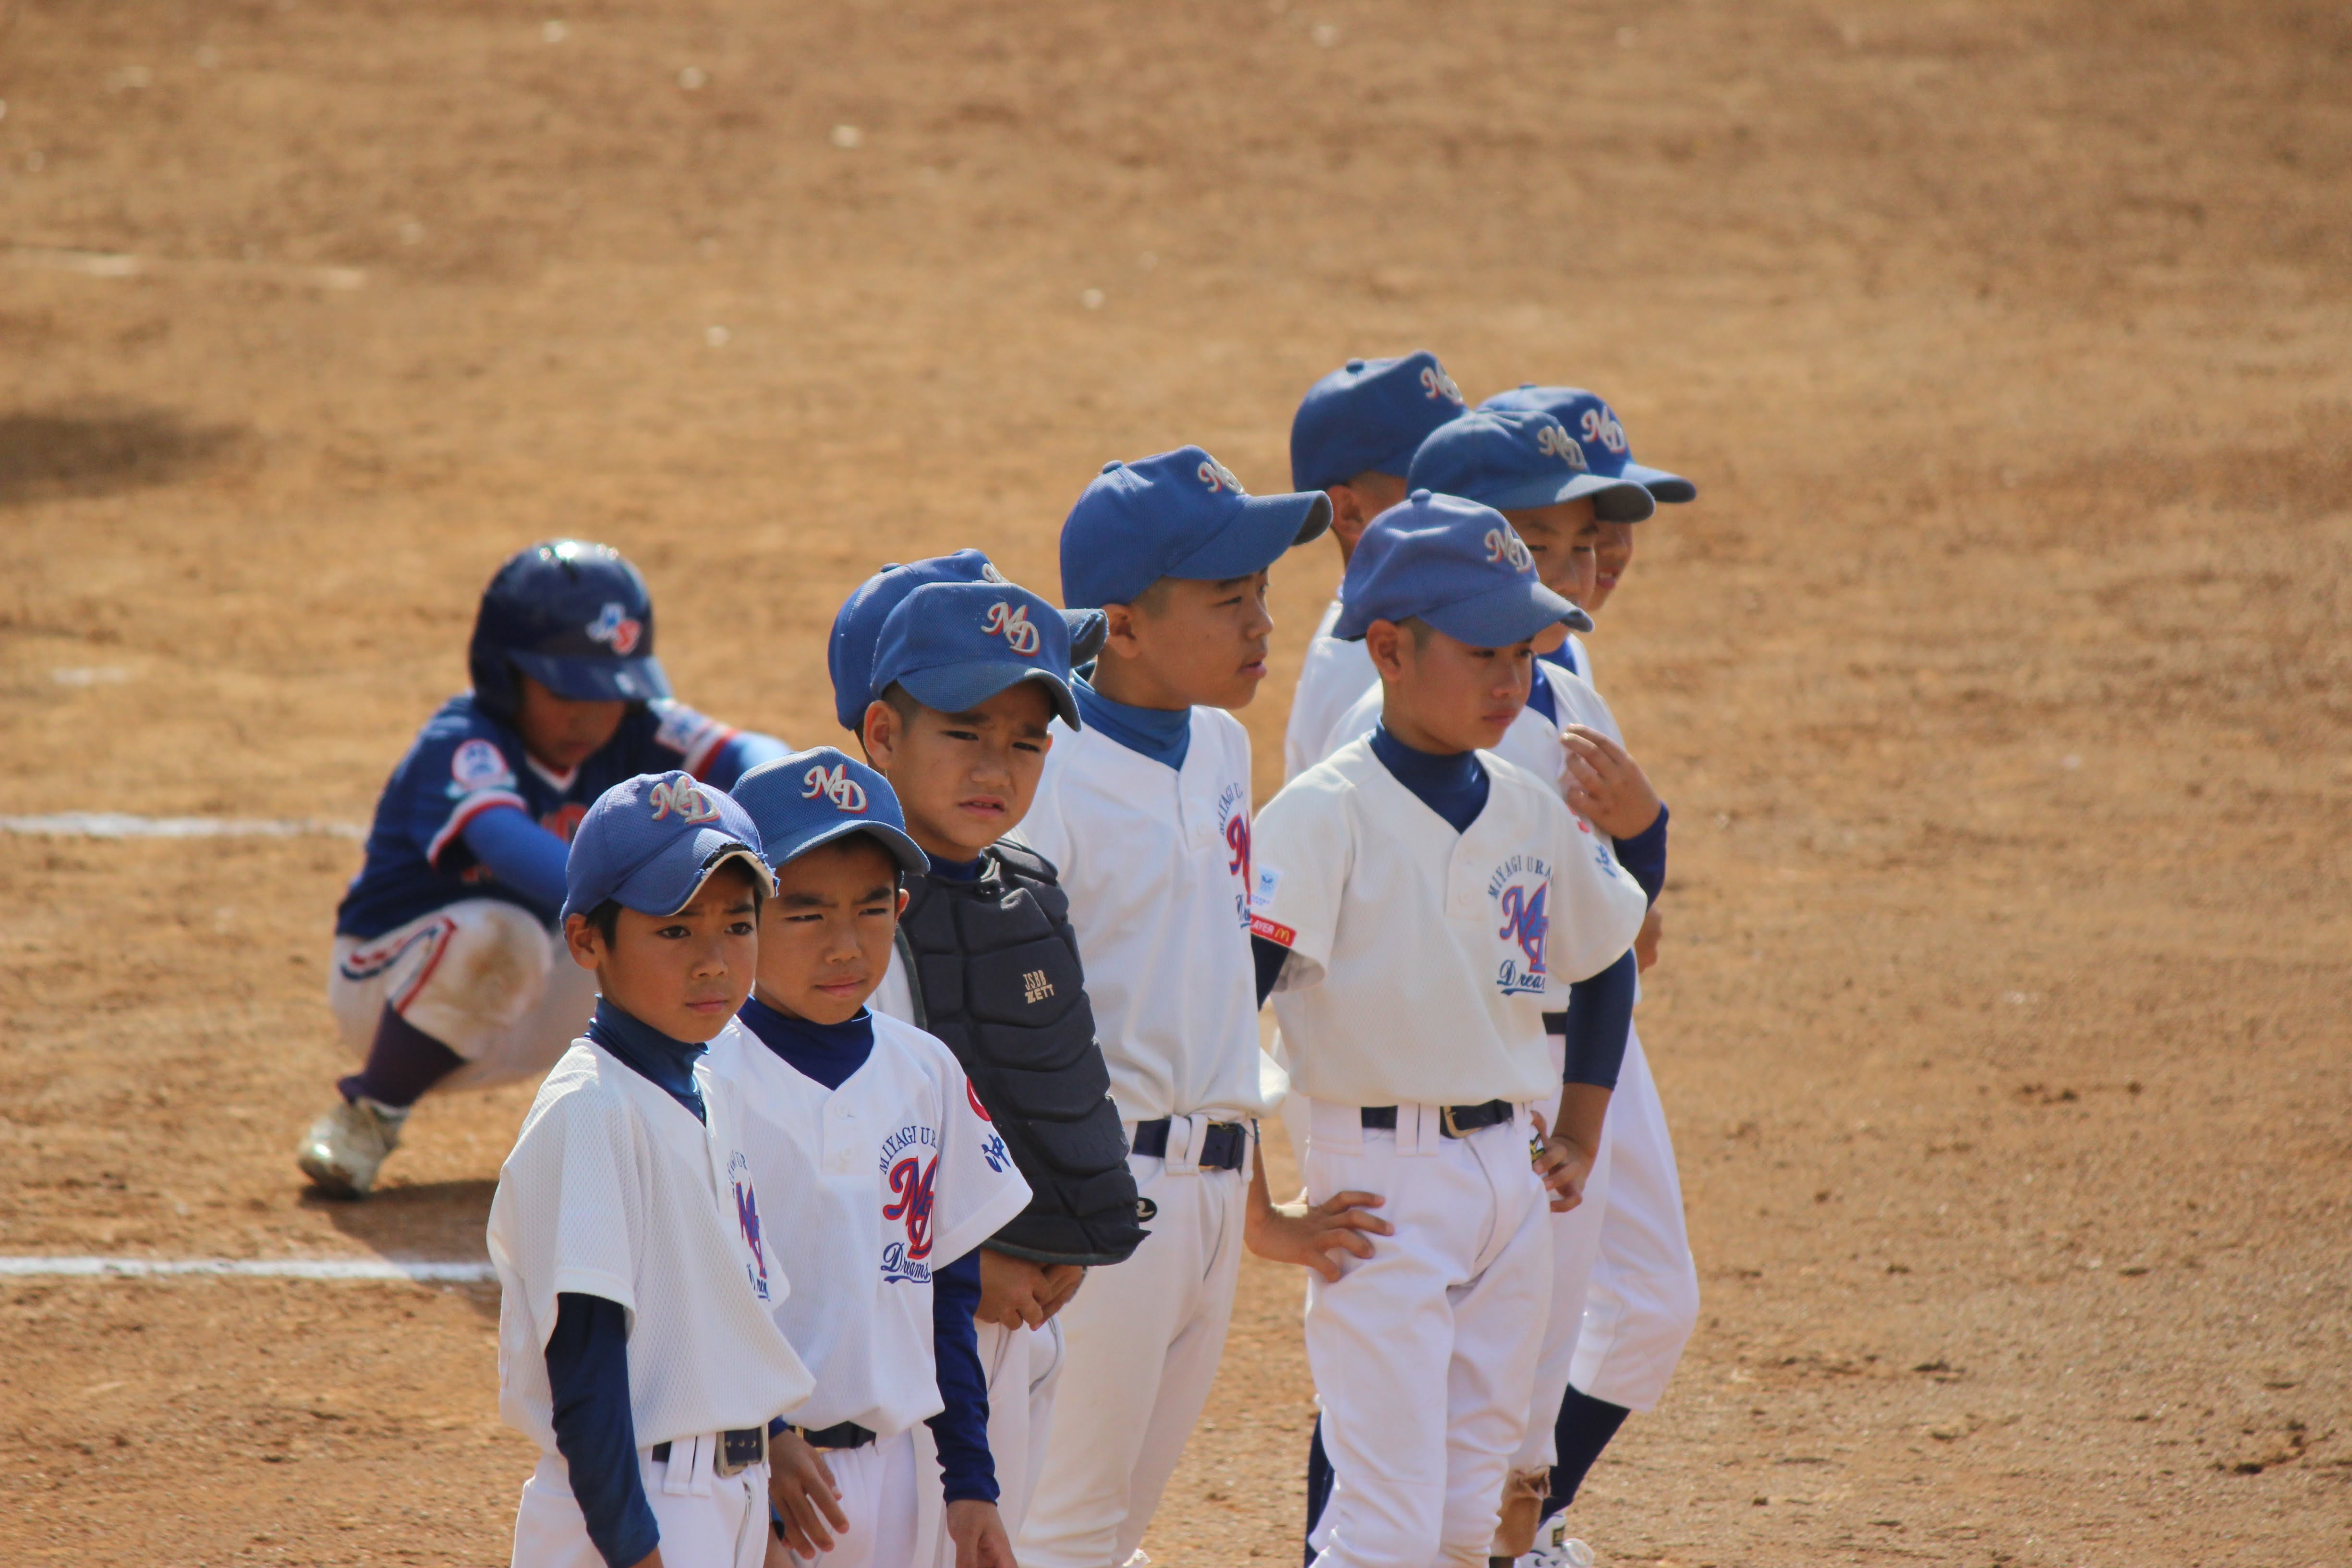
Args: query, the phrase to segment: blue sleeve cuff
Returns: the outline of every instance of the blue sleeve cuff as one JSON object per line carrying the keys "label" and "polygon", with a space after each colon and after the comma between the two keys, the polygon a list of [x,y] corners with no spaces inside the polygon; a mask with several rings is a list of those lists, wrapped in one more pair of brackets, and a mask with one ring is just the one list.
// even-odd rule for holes
{"label": "blue sleeve cuff", "polygon": [[998,1501],[999,1489],[987,1440],[989,1408],[985,1373],[980,1363],[973,1314],[981,1299],[980,1262],[974,1250],[933,1273],[934,1348],[937,1381],[945,1408],[928,1421],[938,1448],[945,1501]]}
{"label": "blue sleeve cuff", "polygon": [[722,746],[705,767],[702,776],[704,781],[723,791],[731,790],[743,773],[759,765],[791,754],[791,748],[778,738],[756,731],[746,731],[738,732]]}
{"label": "blue sleeve cuff", "polygon": [[621,1304],[597,1296],[565,1291],[558,1296],[558,1319],[545,1349],[557,1447],[566,1460],[571,1485],[591,1542],[609,1568],[630,1568],[656,1549],[660,1533],[643,1488],[629,1392],[626,1316]]}
{"label": "blue sleeve cuff", "polygon": [[1666,872],[1668,812],[1663,802],[1654,822],[1634,837],[1613,840],[1620,863],[1641,887],[1651,903],[1654,904],[1663,889]]}
{"label": "blue sleeve cuff", "polygon": [[567,845],[554,834],[541,826],[524,811],[508,805],[480,812],[464,826],[460,837],[477,861],[500,881],[516,889],[551,918],[565,903]]}
{"label": "blue sleeve cuff", "polygon": [[1571,985],[1564,1028],[1568,1044],[1563,1081],[1614,1089],[1628,1040],[1638,981],[1638,962],[1630,950],[1606,970]]}

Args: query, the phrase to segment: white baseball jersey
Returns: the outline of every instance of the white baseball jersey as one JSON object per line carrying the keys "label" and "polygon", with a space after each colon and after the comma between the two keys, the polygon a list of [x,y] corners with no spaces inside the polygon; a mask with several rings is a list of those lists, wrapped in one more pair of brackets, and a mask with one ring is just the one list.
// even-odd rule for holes
{"label": "white baseball jersey", "polygon": [[1253,931],[1290,949],[1275,996],[1294,1088],[1314,1099],[1357,1106],[1541,1100],[1558,1085],[1540,1016],[1550,979],[1581,980],[1615,961],[1632,943],[1647,907],[1641,888],[1618,866],[1611,842],[1567,808],[1553,787],[1492,752],[1478,753],[1489,779],[1489,799],[1476,820],[1460,835],[1397,781],[1360,738],[1291,782],[1260,814]]}
{"label": "white baseball jersey", "polygon": [[764,1424],[806,1400],[814,1381],[771,1314],[788,1289],[783,1272],[765,1251],[755,1190],[730,1089],[698,1061],[694,1073],[709,1119],[707,1126],[660,1088],[586,1038],[577,1039],[543,1080],[500,1173],[488,1225],[488,1247],[502,1289],[499,1340],[500,1415],[552,1455],[556,1449],[544,1353],[562,1292],[590,1294],[615,1301],[628,1311],[627,1360],[635,1433],[640,1447]]}
{"label": "white baseball jersey", "polygon": [[1220,709],[1192,710],[1189,748],[1181,771],[1142,755],[1097,731],[1055,727],[1034,803],[1014,836],[1055,864],[1066,891],[1114,1100],[1128,1122],[1201,1112],[1236,1121],[1262,1113],[1255,971],[1248,937],[1251,839],[1250,748],[1241,723]]}
{"label": "white baseball jersey", "polygon": [[1308,643],[1286,729],[1285,779],[1293,778],[1326,755],[1344,737],[1334,734],[1340,715],[1368,686],[1377,686],[1378,674],[1362,642],[1339,639],[1331,635],[1343,604],[1336,593]]}
{"label": "white baseball jersey", "polygon": [[773,1304],[774,1320],[814,1373],[815,1388],[787,1414],[797,1424],[820,1429],[851,1420],[887,1437],[941,1410],[933,1351],[932,1271],[958,1259],[1023,1210],[1032,1194],[950,1050],[932,1036],[889,1016],[875,1016],[873,1054],[834,1090],[793,1068],[736,1020],[711,1043],[709,1068],[736,1089],[752,1176],[763,1195],[771,1249],[803,1288]]}

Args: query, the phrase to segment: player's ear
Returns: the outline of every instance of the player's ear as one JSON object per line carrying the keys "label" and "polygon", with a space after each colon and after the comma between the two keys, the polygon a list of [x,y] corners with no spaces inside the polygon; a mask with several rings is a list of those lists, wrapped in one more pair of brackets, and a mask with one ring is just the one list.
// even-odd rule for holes
{"label": "player's ear", "polygon": [[1121,658],[1133,658],[1140,652],[1137,626],[1138,618],[1132,607],[1126,605],[1103,605],[1106,622],[1106,632],[1103,654],[1116,653]]}
{"label": "player's ear", "polygon": [[910,893],[902,886],[897,895],[894,916],[894,921],[902,920],[910,900]]}
{"label": "player's ear", "polygon": [[574,912],[565,919],[563,934],[566,945],[574,963],[583,969],[594,970],[604,954],[601,934],[585,915]]}
{"label": "player's ear", "polygon": [[1331,503],[1332,514],[1329,531],[1334,537],[1352,549],[1372,517],[1362,498],[1351,484],[1342,482],[1326,488],[1325,494]]}
{"label": "player's ear", "polygon": [[1366,650],[1379,674],[1384,679],[1400,679],[1406,673],[1401,647],[1406,637],[1402,627],[1391,621],[1375,619],[1370,625],[1364,638]]}
{"label": "player's ear", "polygon": [[869,703],[863,719],[859,737],[867,763],[878,770],[886,770],[895,754],[899,737],[899,718],[895,710],[886,701],[877,699]]}

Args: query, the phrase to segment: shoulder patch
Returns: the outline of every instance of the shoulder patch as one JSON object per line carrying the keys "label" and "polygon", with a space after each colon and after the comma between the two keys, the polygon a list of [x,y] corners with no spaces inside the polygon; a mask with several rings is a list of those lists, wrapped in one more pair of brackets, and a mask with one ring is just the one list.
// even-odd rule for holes
{"label": "shoulder patch", "polygon": [[465,741],[456,749],[451,759],[451,774],[454,782],[468,793],[514,784],[515,776],[499,749],[490,741],[478,737]]}

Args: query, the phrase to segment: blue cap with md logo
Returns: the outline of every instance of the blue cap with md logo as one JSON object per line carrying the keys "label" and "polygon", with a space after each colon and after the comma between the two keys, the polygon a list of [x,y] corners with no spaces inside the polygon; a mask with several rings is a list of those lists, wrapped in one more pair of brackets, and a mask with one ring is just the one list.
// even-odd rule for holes
{"label": "blue cap with md logo", "polygon": [[865,833],[879,841],[904,871],[919,875],[928,871],[928,858],[906,830],[902,807],[884,775],[835,748],[822,746],[771,761],[745,773],[738,782],[734,796],[756,825],[768,863],[779,868],[815,847],[853,834]]}
{"label": "blue cap with md logo", "polygon": [[1634,523],[1652,516],[1656,503],[1638,483],[1593,472],[1581,446],[1559,420],[1541,411],[1484,409],[1463,416],[1434,431],[1414,456],[1409,478],[1412,486],[1470,500],[1500,510],[1534,509],[1590,496],[1601,521]]}
{"label": "blue cap with md logo", "polygon": [[[835,691],[837,720],[844,728],[857,732],[877,688],[871,679],[875,651],[890,614],[913,591],[929,583],[984,582],[1003,584],[1007,581],[981,550],[965,548],[950,554],[886,566],[854,591],[836,614],[828,647],[828,668]],[[1099,652],[1107,626],[1099,609],[1055,611],[1065,621],[1072,665],[1090,660]]]}
{"label": "blue cap with md logo", "polygon": [[1692,481],[1664,470],[1633,462],[1622,424],[1599,395],[1579,388],[1523,384],[1518,388],[1492,395],[1480,405],[1484,409],[1538,410],[1552,415],[1580,441],[1593,472],[1642,484],[1659,503],[1680,504],[1695,500],[1697,489]]}
{"label": "blue cap with md logo", "polygon": [[1063,525],[1059,545],[1065,603],[1084,607],[1130,604],[1162,577],[1214,581],[1250,575],[1269,566],[1289,549],[1319,536],[1330,524],[1329,499],[1318,491],[1252,497],[1223,466],[1199,447],[1187,447],[1130,463],[1109,462],[1084,490]]}
{"label": "blue cap with md logo", "polygon": [[761,837],[751,816],[730,795],[679,771],[634,776],[607,789],[585,812],[568,848],[563,917],[589,913],[608,899],[647,915],[666,916],[682,910],[714,872],[731,860],[744,864],[765,892],[773,893],[774,882],[761,857]]}
{"label": "blue cap with md logo", "polygon": [[1423,350],[1400,358],[1354,359],[1315,383],[1294,416],[1290,442],[1293,484],[1300,490],[1327,489],[1370,470],[1404,478],[1416,450],[1432,431],[1465,412],[1464,396],[1433,354]]}
{"label": "blue cap with md logo", "polygon": [[923,705],[945,713],[965,713],[1016,683],[1032,680],[1043,687],[1055,713],[1074,730],[1082,727],[1067,679],[1072,658],[1063,613],[1034,594],[1011,584],[983,583],[928,583],[911,593],[888,615],[876,647],[868,683],[875,699],[895,682]]}
{"label": "blue cap with md logo", "polygon": [[1345,573],[1341,608],[1331,635],[1346,640],[1360,640],[1376,619],[1400,623],[1414,617],[1474,647],[1506,648],[1558,623],[1580,631],[1591,630],[1591,621],[1577,605],[1541,584],[1527,547],[1499,511],[1461,498],[1416,489],[1408,500],[1379,515],[1366,529]]}

